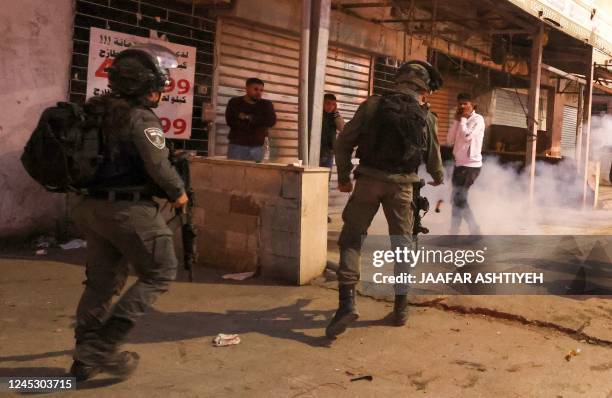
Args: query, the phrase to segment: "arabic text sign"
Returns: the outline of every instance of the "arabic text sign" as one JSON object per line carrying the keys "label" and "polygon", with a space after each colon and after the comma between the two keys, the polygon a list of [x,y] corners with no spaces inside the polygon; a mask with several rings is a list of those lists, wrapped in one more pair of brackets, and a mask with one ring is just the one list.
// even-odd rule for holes
{"label": "arabic text sign", "polygon": [[111,65],[114,58],[118,53],[135,44],[154,43],[160,44],[174,52],[178,59],[179,67],[170,71],[171,77],[171,84],[164,92],[158,107],[154,110],[160,119],[162,126],[167,138],[189,139],[191,134],[196,48],[154,39],[143,37],[92,27],[90,35],[90,43],[88,63],[87,90],[87,98],[109,92],[107,74],[104,70]]}

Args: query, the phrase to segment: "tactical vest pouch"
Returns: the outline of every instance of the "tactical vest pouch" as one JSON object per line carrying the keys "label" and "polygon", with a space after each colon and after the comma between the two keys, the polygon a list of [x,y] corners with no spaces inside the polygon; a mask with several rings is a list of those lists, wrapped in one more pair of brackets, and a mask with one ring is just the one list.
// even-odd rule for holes
{"label": "tactical vest pouch", "polygon": [[50,192],[75,192],[83,191],[94,182],[97,171],[103,160],[102,151],[101,117],[87,114],[81,106],[75,103],[59,102],[57,106],[48,108],[43,112],[35,129],[25,147],[21,159],[22,164],[30,176]]}
{"label": "tactical vest pouch", "polygon": [[426,119],[427,112],[412,96],[396,93],[381,97],[374,119],[370,125],[371,131],[366,142],[360,143],[357,154],[360,159],[360,164],[393,173],[407,173],[416,172],[422,161],[426,143],[427,124]]}

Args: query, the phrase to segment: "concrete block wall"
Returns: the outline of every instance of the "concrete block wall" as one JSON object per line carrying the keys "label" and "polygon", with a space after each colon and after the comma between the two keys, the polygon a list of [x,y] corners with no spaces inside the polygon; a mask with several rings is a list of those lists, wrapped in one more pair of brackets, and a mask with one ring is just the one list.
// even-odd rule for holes
{"label": "concrete block wall", "polygon": [[64,217],[65,195],[48,193],[25,173],[20,161],[24,146],[34,129],[43,110],[59,101],[67,101],[72,41],[73,0],[42,1],[38,0],[21,0],[17,1],[3,1],[0,8],[0,30],[1,34],[0,55],[0,133],[0,244],[11,239],[21,239],[32,234],[55,232],[56,222]]}
{"label": "concrete block wall", "polygon": [[192,184],[195,190],[196,204],[194,218],[199,231],[198,240],[199,262],[205,265],[225,269],[229,272],[240,272],[253,271],[260,268],[264,275],[282,279],[297,284],[304,284],[321,273],[326,265],[327,223],[327,183],[328,169],[296,167],[278,164],[245,162],[214,158],[195,158],[192,162]]}

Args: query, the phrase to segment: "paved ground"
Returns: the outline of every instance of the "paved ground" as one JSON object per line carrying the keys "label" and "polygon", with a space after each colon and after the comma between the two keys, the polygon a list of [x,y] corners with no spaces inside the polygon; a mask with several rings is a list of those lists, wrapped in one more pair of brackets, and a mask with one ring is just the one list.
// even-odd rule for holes
{"label": "paved ground", "polygon": [[[214,272],[200,270],[197,283],[177,282],[132,334],[127,347],[141,353],[141,365],[134,377],[122,384],[102,376],[82,384],[73,396],[111,397],[373,397],[381,396],[426,397],[591,397],[612,398],[612,343],[590,344],[570,330],[560,331],[548,325],[474,314],[461,314],[459,308],[487,307],[486,297],[463,307],[415,307],[408,326],[401,328],[385,326],[384,316],[390,311],[390,304],[360,296],[358,302],[362,317],[353,329],[331,344],[323,336],[323,329],[336,306],[336,292],[323,286],[292,287],[259,279],[226,283]],[[6,255],[0,262],[0,375],[56,376],[65,374],[71,360],[73,314],[83,278],[82,252],[60,253],[54,251],[48,257]],[[608,322],[612,316],[610,300],[592,298],[581,301],[557,298],[562,301],[547,302],[525,296],[522,303],[514,301],[516,308],[528,307],[533,319],[553,309],[557,318],[575,319],[574,310]],[[213,348],[210,341],[218,332],[239,333],[243,341],[237,347]],[[564,358],[569,351],[581,348],[580,354],[567,362]],[[372,381],[350,379],[363,375],[373,376]]]}

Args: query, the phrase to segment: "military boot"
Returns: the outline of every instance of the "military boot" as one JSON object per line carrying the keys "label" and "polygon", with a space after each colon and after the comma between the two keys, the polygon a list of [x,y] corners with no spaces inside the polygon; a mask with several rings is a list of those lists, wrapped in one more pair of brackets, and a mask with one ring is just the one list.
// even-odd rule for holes
{"label": "military boot", "polygon": [[125,351],[121,352],[118,351],[119,344],[124,340],[126,335],[133,328],[133,324],[130,320],[114,317],[110,317],[99,330],[87,334],[84,338],[84,343],[77,346],[77,351],[75,355],[75,360],[71,368],[71,373],[82,381],[92,377],[99,372],[107,373],[124,379],[130,376],[134,371],[138,365],[139,357],[137,353]]}
{"label": "military boot", "polygon": [[[92,331],[96,331],[96,327],[90,327],[88,330],[81,326],[77,326],[75,333],[76,341],[75,354],[73,357],[73,362],[70,369],[70,374],[76,378],[76,381],[84,381],[92,378],[100,372],[100,369],[96,366],[90,366],[77,359],[77,353],[81,352],[83,345],[91,343],[87,340],[97,339],[98,335]],[[100,326],[97,326],[98,329]]]}
{"label": "military boot", "polygon": [[409,310],[408,305],[407,295],[395,295],[394,307],[393,312],[391,317],[393,325],[398,326],[403,326],[407,323],[408,315]]}
{"label": "military boot", "polygon": [[350,323],[358,319],[359,315],[355,306],[355,285],[341,285],[339,288],[339,307],[330,323],[326,329],[326,336],[331,339],[333,339],[344,332]]}

